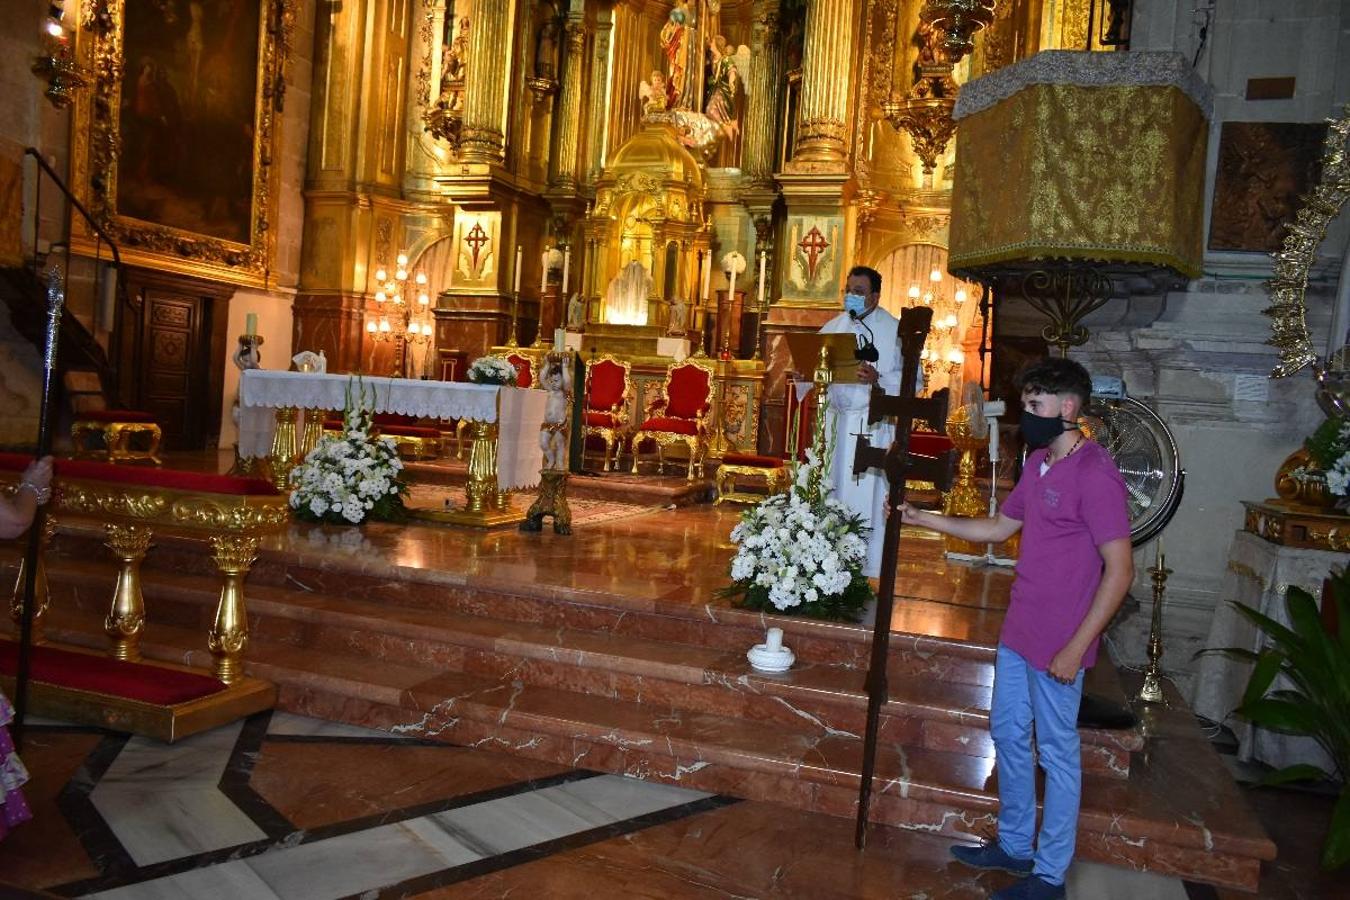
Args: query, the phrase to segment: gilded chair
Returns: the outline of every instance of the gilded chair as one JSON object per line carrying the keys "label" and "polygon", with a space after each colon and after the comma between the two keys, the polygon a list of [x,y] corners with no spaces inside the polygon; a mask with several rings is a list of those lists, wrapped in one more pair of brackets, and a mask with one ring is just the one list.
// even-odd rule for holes
{"label": "gilded chair", "polygon": [[613,471],[617,464],[616,443],[622,450],[622,443],[628,423],[627,407],[633,391],[630,364],[607,354],[592,357],[586,364],[583,418],[584,433],[587,438],[596,437],[603,440],[605,447],[602,471]]}
{"label": "gilded chair", "polygon": [[664,472],[664,448],[671,443],[682,443],[688,448],[689,458],[687,478],[692,481],[696,475],[702,478],[704,458],[707,452],[709,422],[712,409],[714,373],[712,361],[690,358],[668,367],[661,394],[647,409],[642,423],[632,438],[633,473],[637,473],[641,443],[649,439],[656,442],[660,472]]}
{"label": "gilded chair", "polygon": [[530,388],[534,386],[534,365],[531,358],[516,352],[506,353],[505,359],[517,370],[517,388]]}
{"label": "gilded chair", "polygon": [[812,428],[815,418],[816,394],[814,390],[799,400],[794,382],[787,380],[785,387],[783,451],[779,456],[732,452],[725,453],[715,474],[716,502],[759,503],[766,495],[737,490],[737,481],[752,478],[762,479],[769,495],[788,489],[792,459],[803,460],[812,442]]}

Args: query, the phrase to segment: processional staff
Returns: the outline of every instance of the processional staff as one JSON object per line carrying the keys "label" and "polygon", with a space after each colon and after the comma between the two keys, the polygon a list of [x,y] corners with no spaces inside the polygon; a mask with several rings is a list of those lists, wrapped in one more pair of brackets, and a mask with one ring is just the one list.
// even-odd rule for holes
{"label": "processional staff", "polygon": [[874,468],[883,471],[888,481],[887,509],[878,598],[867,681],[868,705],[855,840],[859,850],[865,846],[872,779],[875,769],[880,710],[888,699],[887,662],[902,518],[897,510],[904,503],[906,477],[932,481],[941,491],[949,490],[952,478],[952,452],[931,456],[909,453],[909,440],[915,419],[926,421],[936,432],[944,428],[948,407],[948,392],[945,388],[930,398],[915,398],[922,347],[931,325],[932,308],[912,307],[902,310],[898,331],[902,360],[902,376],[899,396],[890,396],[874,385],[869,406],[869,425],[888,417],[896,418],[895,439],[889,448],[871,447],[866,435],[859,436],[854,461],[854,476]]}
{"label": "processional staff", "polygon": [[[31,652],[38,560],[46,515],[46,504],[38,504],[28,534],[28,541],[25,552],[19,647],[15,686],[15,712],[13,738],[16,750],[21,750],[23,745],[31,662]],[[57,351],[61,317],[65,299],[63,272],[59,265],[54,264],[48,269],[47,292],[47,327],[43,360],[43,376],[36,460],[50,455],[52,443],[52,412]]]}

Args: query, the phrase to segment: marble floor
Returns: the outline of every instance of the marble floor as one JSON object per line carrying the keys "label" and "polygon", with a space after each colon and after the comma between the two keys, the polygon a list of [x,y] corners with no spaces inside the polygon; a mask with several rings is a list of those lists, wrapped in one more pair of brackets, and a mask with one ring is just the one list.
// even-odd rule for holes
{"label": "marble floor", "polygon": [[[1006,875],[972,873],[947,860],[950,840],[883,827],[874,827],[867,851],[854,851],[848,820],[786,808],[395,735],[276,712],[261,715],[172,745],[39,719],[31,724],[25,756],[34,778],[27,788],[36,818],[0,845],[0,896],[174,898],[504,897],[522,895],[568,898],[627,897],[978,898],[1007,883]],[[1173,879],[1080,861],[1069,875],[1069,896],[1086,900],[1140,900],[1247,896]],[[1281,897],[1336,896],[1312,881],[1308,892],[1289,889],[1304,875],[1289,870],[1270,887]]]}

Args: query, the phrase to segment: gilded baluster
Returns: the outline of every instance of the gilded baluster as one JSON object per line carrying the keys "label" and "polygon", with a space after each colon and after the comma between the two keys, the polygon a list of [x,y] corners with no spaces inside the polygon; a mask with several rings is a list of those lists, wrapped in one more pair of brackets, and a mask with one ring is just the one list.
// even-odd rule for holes
{"label": "gilded baluster", "polygon": [[289,474],[295,464],[296,452],[296,407],[283,407],[276,410],[276,426],[271,453],[272,475],[274,484],[279,491],[285,492],[289,490]]}
{"label": "gilded baluster", "polygon": [[[32,644],[43,644],[43,616],[50,604],[50,591],[45,564],[45,555],[55,534],[57,525],[53,516],[47,515],[44,519],[42,532],[37,559],[34,597],[35,607],[32,618]],[[21,556],[10,609],[12,620],[18,625],[22,619],[25,578],[25,558]]]}
{"label": "gilded baluster", "polygon": [[304,413],[304,422],[302,435],[300,443],[298,458],[302,460],[316,447],[323,433],[323,424],[326,417],[326,411],[319,409],[306,409]]}
{"label": "gilded baluster", "polygon": [[214,560],[221,573],[223,582],[215,618],[208,636],[208,648],[215,657],[214,675],[227,685],[236,682],[242,675],[242,656],[248,641],[248,625],[243,589],[243,581],[257,556],[258,538],[247,535],[218,535],[211,538]]}
{"label": "gilded baluster", "polygon": [[149,547],[153,530],[147,526],[110,524],[105,524],[107,539],[105,544],[118,560],[119,569],[110,612],[105,620],[105,631],[112,640],[111,655],[120,660],[135,661],[140,658],[139,643],[144,624],[144,603],[140,577],[140,565]]}
{"label": "gilded baluster", "polygon": [[467,497],[467,509],[469,513],[480,514],[500,507],[498,483],[497,438],[497,424],[492,422],[474,421],[469,424],[472,432],[468,468]]}

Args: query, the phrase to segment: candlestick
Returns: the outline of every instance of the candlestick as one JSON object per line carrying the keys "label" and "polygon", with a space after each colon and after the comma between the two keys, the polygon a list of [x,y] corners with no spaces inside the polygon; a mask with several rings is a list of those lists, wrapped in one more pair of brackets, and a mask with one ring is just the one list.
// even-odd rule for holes
{"label": "candlestick", "polygon": [[570,266],[570,246],[566,246],[564,249],[562,280],[560,296],[566,301],[568,289]]}
{"label": "candlestick", "polygon": [[523,248],[518,245],[516,249],[514,277],[513,292],[518,293],[520,289],[521,271],[521,267]]}
{"label": "candlestick", "polygon": [[1150,703],[1162,703],[1165,699],[1161,685],[1162,676],[1160,662],[1163,654],[1162,613],[1166,582],[1172,571],[1165,566],[1165,556],[1161,550],[1161,540],[1159,540],[1156,565],[1149,570],[1153,588],[1153,602],[1152,617],[1147,652],[1149,663],[1145,670],[1143,683],[1138,695],[1139,700]]}
{"label": "candlestick", "polygon": [[759,280],[757,294],[757,301],[758,309],[762,311],[765,304],[767,251],[761,251],[759,262]]}

